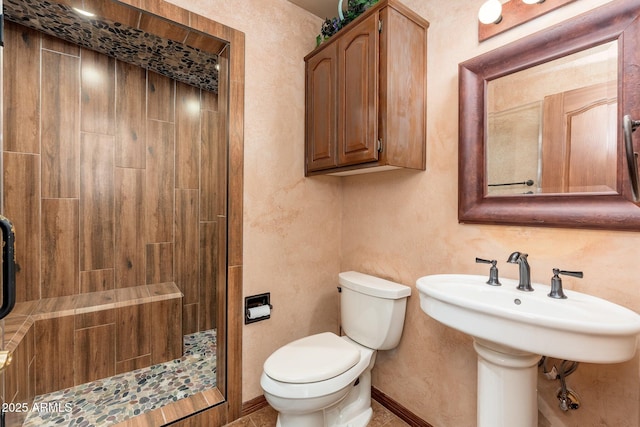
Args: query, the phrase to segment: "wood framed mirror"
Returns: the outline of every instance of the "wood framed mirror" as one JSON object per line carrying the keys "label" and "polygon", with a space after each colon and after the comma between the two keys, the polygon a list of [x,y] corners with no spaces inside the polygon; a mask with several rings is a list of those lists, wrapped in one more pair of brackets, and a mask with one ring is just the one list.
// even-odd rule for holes
{"label": "wood framed mirror", "polygon": [[[460,223],[473,223],[623,230],[640,230],[640,207],[634,203],[624,151],[622,125],[624,115],[640,119],[640,4],[635,0],[617,0],[564,22],[459,64],[459,195],[458,218]],[[496,194],[489,191],[490,179],[488,170],[489,110],[495,103],[491,98],[499,89],[498,80],[556,61],[562,61],[571,55],[582,56],[588,50],[614,52],[614,80],[595,84],[588,78],[573,78],[585,81],[584,86],[605,88],[605,105],[602,109],[609,118],[609,128],[601,131],[611,139],[609,160],[596,168],[592,159],[585,164],[576,166],[567,161],[564,166],[542,166],[544,144],[566,154],[572,150],[565,140],[570,140],[571,118],[564,122],[561,128],[544,137],[550,126],[546,120],[539,125],[540,130],[534,151],[537,173],[535,177],[523,177],[523,183],[534,181],[534,190],[527,189],[504,194]],[[577,185],[564,184],[564,190],[558,190],[558,185],[545,185],[541,181],[549,182],[542,172],[546,167],[546,171],[561,168],[563,176],[568,177],[572,166],[574,171],[583,171],[583,175],[592,176],[596,172],[606,172],[608,185]],[[529,116],[547,116],[557,119],[556,115],[542,112],[532,114],[530,101],[525,107],[521,105],[512,108],[529,111]],[[553,89],[564,97],[575,89]],[[583,117],[578,120],[588,124],[607,120],[595,120]],[[522,137],[509,134],[504,140],[517,141]],[[558,71],[546,72],[558,81]],[[512,86],[512,93],[522,91],[523,87]],[[597,139],[595,145],[606,145],[603,140]],[[559,157],[547,152],[546,157]],[[523,123],[519,118],[511,123]],[[511,131],[517,126],[507,125]],[[581,133],[597,134],[588,130]]]}

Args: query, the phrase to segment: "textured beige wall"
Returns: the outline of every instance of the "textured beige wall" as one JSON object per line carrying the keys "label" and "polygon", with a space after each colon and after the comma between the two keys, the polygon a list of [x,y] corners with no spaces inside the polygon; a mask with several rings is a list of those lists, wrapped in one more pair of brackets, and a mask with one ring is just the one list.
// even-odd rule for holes
{"label": "textured beige wall", "polygon": [[[499,259],[502,277],[517,277],[516,267],[504,263],[509,253],[517,249],[529,253],[533,281],[549,282],[552,267],[584,271],[585,279],[565,279],[565,287],[604,297],[640,312],[640,293],[638,289],[640,233],[491,226],[459,225],[457,219],[457,64],[462,61],[607,2],[603,0],[582,0],[478,45],[475,14],[484,0],[405,0],[406,4],[430,22],[429,39],[427,172],[396,171],[337,179],[330,177],[303,178],[304,102],[304,55],[312,49],[321,20],[282,0],[171,0],[177,4],[246,33],[245,207],[244,230],[245,296],[271,290],[274,306],[273,319],[243,328],[243,400],[260,396],[259,377],[264,359],[285,341],[322,330],[337,330],[336,276],[340,270],[357,269],[411,285],[422,275],[451,272],[484,274],[486,266],[473,263],[476,256]],[[380,353],[374,372],[374,385],[437,427],[475,426],[476,362],[470,339],[429,319],[419,308],[417,291],[410,299],[403,339],[398,349]],[[582,409],[568,414],[559,413],[555,396],[557,382],[540,382],[542,412],[554,427],[594,426],[637,427],[640,423],[639,358],[620,365],[582,365],[567,381],[582,397]]]}
{"label": "textured beige wall", "polygon": [[[473,262],[476,256],[498,260],[502,277],[517,277],[517,268],[505,262],[510,252],[517,250],[528,252],[534,281],[549,283],[552,267],[584,271],[586,278],[563,280],[566,287],[606,298],[640,312],[640,294],[636,281],[640,268],[636,249],[640,243],[640,233],[495,226],[462,225],[457,223],[457,114],[458,110],[457,63],[607,2],[600,0],[582,0],[481,44],[477,42],[476,12],[483,1],[454,0],[446,3],[405,0],[407,5],[429,20],[428,127],[427,171],[423,173],[397,172],[346,178],[343,189],[342,269],[357,269],[387,277],[412,286],[420,276],[438,273],[486,273],[487,267]],[[469,337],[438,324],[420,311],[418,293],[410,298],[403,338],[398,350],[380,353],[374,372],[373,384],[437,427],[475,426],[476,374],[475,354]],[[638,358],[616,365],[582,365],[567,381],[582,396],[581,410],[565,414],[559,411],[555,395],[558,383],[540,379],[541,410],[552,426],[614,426],[637,427],[640,423],[639,406],[640,388]]]}

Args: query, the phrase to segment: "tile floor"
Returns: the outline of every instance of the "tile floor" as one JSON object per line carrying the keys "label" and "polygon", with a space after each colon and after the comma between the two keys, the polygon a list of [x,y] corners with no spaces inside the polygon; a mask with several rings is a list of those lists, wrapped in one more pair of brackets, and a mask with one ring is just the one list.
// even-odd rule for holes
{"label": "tile floor", "polygon": [[47,409],[36,411],[30,411],[23,426],[27,427],[88,426],[93,425],[103,427],[110,426],[144,413],[150,412],[165,405],[215,387],[216,377],[216,330],[212,330],[184,336],[184,355],[179,359],[88,383],[36,397],[33,406]]}
{"label": "tile floor", "polygon": [[[225,427],[276,427],[277,412],[268,406],[249,415],[239,419],[229,424]],[[373,417],[367,427],[405,427],[409,425],[388,410],[376,401],[372,399]]]}

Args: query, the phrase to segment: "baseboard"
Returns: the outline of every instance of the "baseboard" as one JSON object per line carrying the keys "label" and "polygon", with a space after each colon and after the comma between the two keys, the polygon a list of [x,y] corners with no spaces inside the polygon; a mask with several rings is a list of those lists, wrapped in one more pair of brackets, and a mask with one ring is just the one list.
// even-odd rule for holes
{"label": "baseboard", "polygon": [[265,407],[269,405],[268,404],[263,394],[257,397],[246,402],[243,402],[241,410],[241,417],[244,417]]}
{"label": "baseboard", "polygon": [[[433,426],[416,415],[387,395],[381,391],[374,387],[371,388],[371,397],[391,412],[413,427],[433,427]],[[241,417],[247,416],[269,405],[268,404],[263,394],[242,404]]]}
{"label": "baseboard", "polygon": [[402,405],[381,391],[374,387],[372,387],[371,394],[372,398],[412,427],[433,427],[432,425],[422,419]]}

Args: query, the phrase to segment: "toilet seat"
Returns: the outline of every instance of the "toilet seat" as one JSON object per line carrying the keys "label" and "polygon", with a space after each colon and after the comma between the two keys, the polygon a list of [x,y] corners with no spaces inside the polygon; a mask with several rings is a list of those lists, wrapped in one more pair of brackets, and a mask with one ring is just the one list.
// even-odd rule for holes
{"label": "toilet seat", "polygon": [[276,350],[264,363],[264,373],[274,380],[285,383],[298,384],[313,383],[327,380],[342,374],[357,364],[361,358],[360,349],[354,345],[332,333],[326,332],[302,338],[292,342]]}
{"label": "toilet seat", "polygon": [[345,336],[340,337],[336,337],[355,347],[359,353],[359,359],[356,364],[341,374],[332,378],[322,381],[307,383],[289,383],[276,380],[272,378],[263,370],[260,381],[261,386],[266,396],[271,396],[278,399],[311,399],[329,395],[334,393],[354,383],[358,378],[367,368],[375,358],[375,350],[362,346]]}

